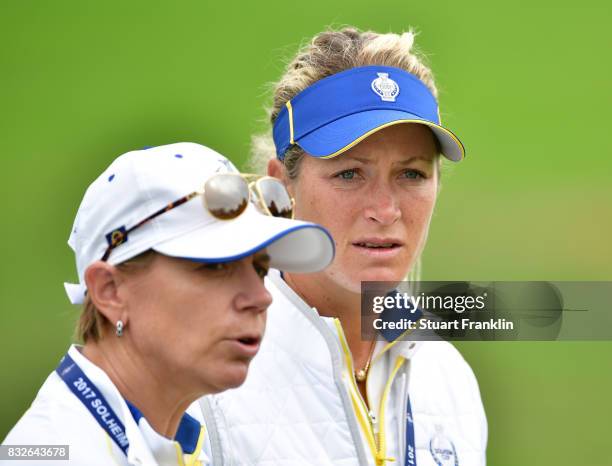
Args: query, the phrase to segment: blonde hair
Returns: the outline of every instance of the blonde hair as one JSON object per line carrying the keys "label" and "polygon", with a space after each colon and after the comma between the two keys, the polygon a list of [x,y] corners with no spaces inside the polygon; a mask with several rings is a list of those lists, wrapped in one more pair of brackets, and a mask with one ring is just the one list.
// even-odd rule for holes
{"label": "blonde hair", "polygon": [[[301,48],[293,60],[288,64],[282,77],[274,86],[272,107],[268,110],[270,126],[272,126],[281,110],[289,100],[314,83],[326,77],[351,68],[372,65],[381,65],[401,68],[413,74],[423,82],[437,99],[437,90],[431,70],[425,63],[424,57],[416,51],[414,45],[415,33],[410,31],[399,34],[390,33],[382,34],[370,31],[362,32],[354,28],[346,28],[339,30],[327,30],[317,35],[306,45]],[[277,156],[269,127],[267,133],[253,137],[250,164],[253,169],[259,172],[264,172],[268,161]],[[283,161],[289,179],[297,177],[299,170],[299,163],[304,152],[299,146],[295,145],[288,150]]]}
{"label": "blonde hair", "polygon": [[[87,294],[83,306],[83,310],[76,325],[74,338],[79,342],[86,343],[89,341],[98,341],[103,337],[105,322],[107,320],[97,308],[91,299]],[[124,273],[128,274],[133,272],[136,268],[140,268],[148,266],[151,262],[156,254],[153,250],[148,250],[143,253],[115,266]]]}

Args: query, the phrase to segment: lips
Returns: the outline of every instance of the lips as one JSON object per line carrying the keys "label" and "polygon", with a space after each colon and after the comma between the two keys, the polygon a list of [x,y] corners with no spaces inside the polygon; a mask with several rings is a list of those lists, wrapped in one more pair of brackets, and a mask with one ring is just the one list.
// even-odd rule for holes
{"label": "lips", "polygon": [[250,358],[254,357],[257,353],[260,347],[262,336],[257,334],[251,334],[247,335],[242,335],[235,338],[229,339],[235,349],[241,356]]}
{"label": "lips", "polygon": [[399,244],[391,242],[385,243],[379,243],[363,242],[360,242],[356,243],[352,243],[355,245],[359,247],[372,248],[380,249],[381,248],[390,248],[399,247]]}
{"label": "lips", "polygon": [[243,344],[248,345],[257,345],[260,343],[261,339],[260,337],[254,336],[247,336],[245,337],[237,338],[238,341]]}
{"label": "lips", "polygon": [[387,250],[399,248],[404,245],[400,240],[393,238],[364,238],[352,243],[352,245],[361,248],[377,250]]}

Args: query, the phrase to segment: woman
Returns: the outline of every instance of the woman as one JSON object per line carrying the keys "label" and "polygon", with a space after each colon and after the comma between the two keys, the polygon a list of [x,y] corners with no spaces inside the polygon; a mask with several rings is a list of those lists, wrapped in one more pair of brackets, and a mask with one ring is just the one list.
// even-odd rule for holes
{"label": "woman", "polygon": [[[290,199],[279,181],[266,178],[250,186],[225,157],[195,143],[180,143],[126,153],[115,160],[89,187],[79,208],[69,242],[75,253],[80,284],[65,287],[73,303],[85,302],[77,331],[85,345],[71,346],[56,370],[47,379],[32,405],[5,440],[4,445],[68,445],[70,464],[89,465],[128,464],[152,465],[203,464],[207,462],[199,410],[189,406],[199,397],[239,386],[244,380],[251,361],[259,348],[271,299],[262,282],[270,266],[303,272],[319,270],[331,261],[334,246],[327,232],[318,225],[265,215],[257,211],[255,202],[266,212],[272,206],[292,208]],[[28,449],[12,449],[13,456],[28,456]]]}
{"label": "woman", "polygon": [[362,281],[400,281],[416,268],[426,238],[440,183],[440,154],[453,161],[462,160],[464,148],[457,138],[440,124],[436,89],[431,72],[413,51],[413,33],[383,34],[346,29],[320,33],[293,58],[275,89],[271,118],[274,147],[258,137],[255,149],[267,161],[268,173],[282,179],[295,200],[296,218],[318,222],[329,229],[336,243],[336,258],[329,268],[312,275],[271,271],[266,284],[275,301],[270,309],[268,333],[243,387],[205,400],[203,409],[211,436],[214,459],[224,460],[224,464],[275,465],[479,465],[485,463],[487,425],[477,383],[471,369],[451,344],[444,342],[417,342],[385,335],[383,341],[361,339],[360,294]]}

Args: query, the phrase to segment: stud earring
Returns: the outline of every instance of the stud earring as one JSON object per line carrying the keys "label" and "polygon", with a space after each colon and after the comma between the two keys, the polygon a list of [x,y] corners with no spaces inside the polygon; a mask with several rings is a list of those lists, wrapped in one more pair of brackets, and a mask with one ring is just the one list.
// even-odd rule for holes
{"label": "stud earring", "polygon": [[122,321],[120,320],[118,320],[116,324],[116,333],[117,337],[121,337],[123,334],[124,325]]}

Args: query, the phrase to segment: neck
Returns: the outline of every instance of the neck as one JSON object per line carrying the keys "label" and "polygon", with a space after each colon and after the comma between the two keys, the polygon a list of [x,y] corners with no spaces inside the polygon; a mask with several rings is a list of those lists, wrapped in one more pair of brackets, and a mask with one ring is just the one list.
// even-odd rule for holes
{"label": "neck", "polygon": [[161,372],[155,361],[147,360],[139,352],[134,350],[127,335],[120,338],[113,335],[107,335],[96,342],[87,342],[83,348],[82,354],[106,373],[123,397],[128,400],[139,409],[155,431],[164,436],[171,439],[175,437],[181,418],[188,407],[200,394],[190,394],[181,389],[182,383],[168,383],[169,375]]}
{"label": "neck", "polygon": [[361,320],[361,295],[339,286],[328,278],[319,273],[306,275],[300,274],[283,274],[287,284],[309,305],[316,308],[320,316],[339,318],[353,359],[354,370],[363,369],[369,358],[372,341],[362,337]]}

